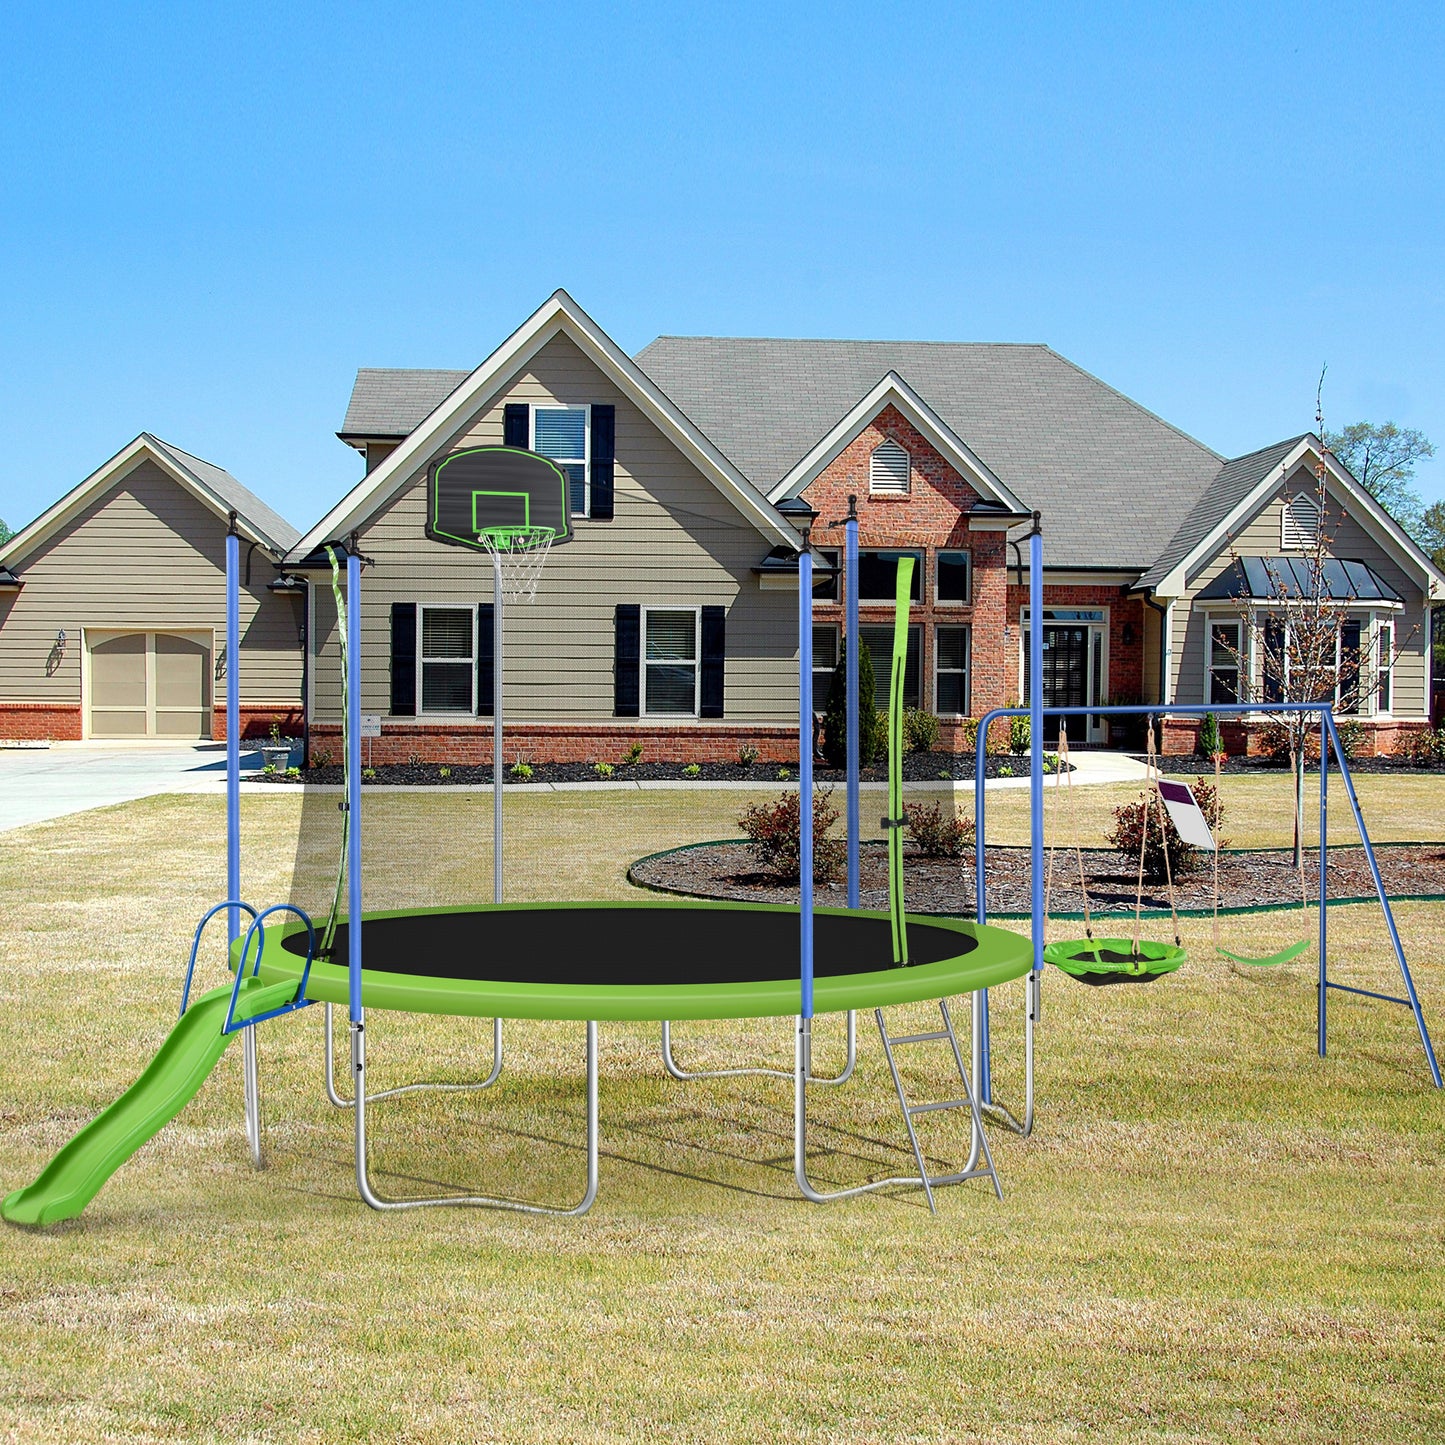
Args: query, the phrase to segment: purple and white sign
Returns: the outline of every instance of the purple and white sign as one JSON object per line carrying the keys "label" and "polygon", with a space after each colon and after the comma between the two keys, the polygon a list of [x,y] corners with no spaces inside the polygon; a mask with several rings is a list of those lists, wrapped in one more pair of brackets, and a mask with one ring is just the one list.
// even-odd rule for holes
{"label": "purple and white sign", "polygon": [[1202,849],[1213,850],[1216,845],[1207,820],[1191,788],[1186,784],[1160,779],[1156,784],[1172,822],[1184,842]]}

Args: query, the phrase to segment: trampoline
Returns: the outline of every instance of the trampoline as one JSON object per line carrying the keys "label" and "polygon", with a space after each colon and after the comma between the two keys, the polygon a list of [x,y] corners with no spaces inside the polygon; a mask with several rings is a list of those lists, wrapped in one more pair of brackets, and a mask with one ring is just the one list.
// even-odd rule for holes
{"label": "trampoline", "polygon": [[[451,1015],[559,1020],[656,1021],[777,1017],[799,1013],[799,978],[786,970],[796,953],[799,922],[797,909],[765,904],[598,902],[508,905],[399,911],[364,914],[362,996],[365,1007]],[[967,993],[1019,978],[1031,967],[1028,939],[1005,930],[954,919],[909,915],[910,967],[893,964],[890,915],[885,912],[818,909],[815,914],[815,1010],[820,1013],[882,1007]],[[268,984],[300,979],[306,960],[306,928],[292,919],[267,928],[259,973]],[[318,959],[311,968],[306,995],[315,1001],[345,1004],[349,973],[344,965]],[[350,945],[346,923],[336,929],[333,956],[345,959]]]}

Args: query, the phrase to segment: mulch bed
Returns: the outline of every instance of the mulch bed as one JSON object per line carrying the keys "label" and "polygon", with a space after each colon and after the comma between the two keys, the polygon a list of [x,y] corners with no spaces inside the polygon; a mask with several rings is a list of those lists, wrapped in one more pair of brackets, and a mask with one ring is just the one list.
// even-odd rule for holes
{"label": "mulch bed", "polygon": [[[1445,761],[1428,765],[1421,765],[1391,756],[1349,760],[1351,774],[1372,773],[1436,775],[1445,773]],[[1288,759],[1277,760],[1264,757],[1231,757],[1222,764],[1221,772],[1225,774],[1267,773],[1287,774],[1290,769]],[[1211,759],[1195,756],[1171,756],[1157,759],[1164,775],[1214,775],[1214,764]],[[1318,775],[1318,761],[1312,761],[1306,764],[1306,773]],[[1338,776],[1338,767],[1332,761],[1331,771]],[[1142,754],[1130,754],[1142,762],[1146,757]]]}
{"label": "mulch bed", "polygon": [[[785,764],[700,762],[698,774],[685,774],[686,762],[645,762],[613,764],[611,774],[599,774],[593,761],[530,764],[530,776],[515,776],[509,763],[504,772],[505,784],[656,782],[745,782],[763,788],[797,779],[797,760]],[[363,784],[424,786],[491,785],[492,765],[420,763],[376,765],[373,778],[363,777]],[[906,754],[903,760],[903,778],[909,782],[973,780],[976,760],[972,754],[930,752]],[[335,765],[306,769],[299,778],[271,775],[265,781],[340,785],[344,780],[342,767]],[[988,778],[1027,777],[1029,766],[1028,757],[997,756],[986,759]],[[844,785],[845,773],[815,763],[815,782]],[[886,763],[860,770],[861,781],[887,782]]]}
{"label": "mulch bed", "polygon": [[[758,865],[745,842],[718,842],[675,850],[639,861],[629,871],[629,880],[642,887],[710,898],[796,904],[799,889]],[[1221,908],[1299,906],[1300,886],[1290,850],[1223,852],[1220,858]],[[906,844],[904,888],[911,912],[971,916],[975,913],[973,853],[956,860],[924,859]],[[1377,845],[1376,855],[1390,897],[1445,895],[1445,843]],[[1084,858],[1091,911],[1097,914],[1132,913],[1135,903],[1138,859],[1111,850],[1085,849]],[[1026,915],[1030,908],[1030,862],[1027,848],[990,847],[985,857],[988,910],[996,915]],[[1374,897],[1373,885],[1362,848],[1338,846],[1328,853],[1328,885],[1330,898]],[[865,843],[860,850],[860,904],[866,908],[888,908],[886,849],[882,843]],[[1050,908],[1055,915],[1083,912],[1075,854],[1061,850],[1056,854]],[[1212,907],[1212,869],[1206,864],[1176,883],[1176,903],[1181,912],[1209,912]],[[1145,878],[1144,909],[1167,912],[1170,903],[1164,885]],[[847,893],[841,881],[816,887],[815,900],[821,906],[845,906]],[[1304,874],[1312,903],[1318,897],[1318,868],[1307,855]]]}

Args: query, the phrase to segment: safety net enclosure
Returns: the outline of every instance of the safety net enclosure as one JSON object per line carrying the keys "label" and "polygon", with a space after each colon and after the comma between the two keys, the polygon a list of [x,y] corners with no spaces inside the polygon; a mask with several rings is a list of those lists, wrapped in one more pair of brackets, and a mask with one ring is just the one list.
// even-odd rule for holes
{"label": "safety net enclosure", "polygon": [[[905,1182],[924,1187],[995,1175],[945,999],[1026,974],[1031,947],[1018,933],[954,919],[905,918],[901,868],[901,725],[908,656],[912,557],[898,557],[888,622],[861,635],[874,666],[874,696],[853,701],[852,719],[882,712],[893,718],[892,784],[877,783],[864,826],[856,789],[815,778],[816,721],[847,646],[838,623],[814,620],[814,593],[838,596],[838,569],[803,524],[760,549],[757,526],[721,497],[709,503],[694,488],[636,496],[602,525],[569,462],[463,441],[352,533],[313,559],[308,646],[309,733],[291,899],[314,913],[323,942],[307,990],[325,1008],[327,1089],[336,1105],[358,1110],[358,1177],[364,1198],[380,1207],[452,1202],[514,1205],[486,1194],[381,1196],[367,1175],[366,1111],[372,1103],[439,1088],[507,1089],[507,1018],[570,1021],[586,1025],[590,1197],[595,1184],[597,1020],[661,1024],[661,1062],[674,1079],[764,1073],[793,1080],[800,1099],[809,1085],[846,1084],[855,1071],[855,1011],[873,1008],[915,1173],[866,1179],[841,1193]],[[895,1023],[895,1032],[940,1043],[949,1085],[934,1084],[930,1108],[962,1110],[967,1164],[949,1173],[926,1164],[904,1091],[915,1074],[897,1069],[883,1009],[925,1000],[937,1011],[929,1029]],[[389,1033],[427,1028],[424,1019],[392,1023],[398,1012],[495,1020],[490,1044],[476,1039],[470,1078],[440,1053],[406,1079],[386,1061]],[[745,861],[686,901],[642,890],[629,877],[636,859],[738,839]],[[303,963],[302,931],[278,919],[266,932],[262,980],[294,977]],[[855,908],[860,847],[891,855],[888,911]],[[792,1019],[781,1036],[758,1023],[674,1041],[672,1021]],[[827,1198],[807,1184],[803,1113],[797,1122],[798,1183],[808,1197]],[[702,1043],[712,1068],[688,1071],[674,1051]],[[815,1065],[812,1018],[842,1015],[820,1032]],[[789,562],[788,585],[775,585],[778,556]]]}

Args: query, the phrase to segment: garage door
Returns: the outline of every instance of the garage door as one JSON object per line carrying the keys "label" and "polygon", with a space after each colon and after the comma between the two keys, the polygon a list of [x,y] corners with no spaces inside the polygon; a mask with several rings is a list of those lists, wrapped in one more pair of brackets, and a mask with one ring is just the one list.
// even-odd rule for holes
{"label": "garage door", "polygon": [[89,674],[89,736],[96,738],[164,737],[193,739],[211,736],[211,637],[204,633],[131,632],[88,632]]}

